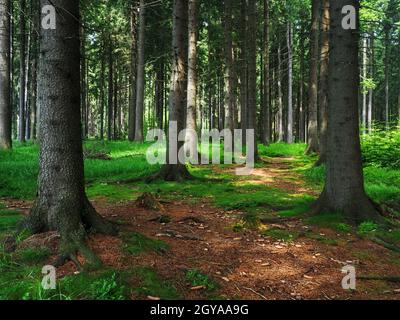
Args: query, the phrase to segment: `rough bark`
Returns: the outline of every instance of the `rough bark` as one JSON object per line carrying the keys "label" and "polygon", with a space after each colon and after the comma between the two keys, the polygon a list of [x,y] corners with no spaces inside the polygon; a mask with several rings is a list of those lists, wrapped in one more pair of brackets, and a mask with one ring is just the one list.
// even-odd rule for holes
{"label": "rough bark", "polygon": [[186,125],[187,129],[192,130],[186,136],[186,146],[192,150],[197,150],[196,140],[193,134],[197,129],[196,121],[197,123],[197,82],[197,53],[198,21],[198,9],[199,5],[198,0],[189,0],[189,8],[188,14],[189,18],[188,29],[188,67],[187,100],[187,110]]}
{"label": "rough bark", "polygon": [[312,17],[311,40],[311,55],[310,68],[309,91],[308,120],[308,133],[307,137],[308,143],[308,147],[305,154],[310,154],[319,152],[318,131],[318,73],[319,51],[319,32],[320,10],[320,0],[312,0]]}
{"label": "rough bark", "polygon": [[264,145],[269,145],[271,137],[271,121],[270,117],[271,113],[270,104],[270,76],[269,78],[270,70],[270,10],[269,6],[270,2],[269,0],[264,0],[264,28],[263,51],[263,95],[262,118],[262,133],[261,137]]}
{"label": "rough bark", "polygon": [[131,58],[130,65],[131,69],[130,88],[129,113],[128,128],[128,137],[129,141],[134,141],[135,137],[136,105],[136,94],[137,58],[137,37],[136,33],[137,17],[137,11],[136,7],[137,1],[133,1],[130,12],[130,20],[131,42]]}
{"label": "rough bark", "polygon": [[108,68],[109,66],[108,75],[108,124],[107,137],[109,141],[112,140],[113,136],[113,93],[114,79],[113,81],[114,73],[114,69],[113,65],[114,61],[113,56],[113,47],[112,49],[113,44],[111,38],[111,36],[109,36],[108,45]]}
{"label": "rough bark", "polygon": [[20,71],[19,78],[20,82],[19,99],[19,110],[18,133],[20,142],[25,142],[25,136],[26,124],[25,119],[26,113],[26,108],[25,93],[26,83],[25,79],[26,75],[26,17],[25,19],[26,11],[25,13],[26,5],[26,0],[20,0],[20,8],[21,12],[20,19],[20,31],[19,29],[20,35],[19,39],[20,41]]}
{"label": "rough bark", "polygon": [[139,26],[138,35],[139,33],[138,44],[138,53],[137,74],[136,83],[137,81],[136,98],[135,133],[135,141],[142,142],[144,138],[143,135],[144,111],[145,78],[144,71],[145,67],[145,4],[145,0],[140,0]]}
{"label": "rough bark", "polygon": [[[38,87],[38,103],[41,109],[40,126],[41,139],[40,148],[40,168],[38,180],[38,195],[30,214],[23,226],[32,232],[37,233],[52,230],[58,231],[61,236],[61,256],[73,258],[78,251],[83,254],[88,262],[99,262],[85,244],[85,236],[89,230],[110,234],[115,233],[115,228],[97,214],[85,195],[82,144],[81,138],[82,130],[80,122],[80,75],[79,12],[79,0],[52,0],[52,4],[64,10],[57,10],[57,31],[41,29]],[[49,0],[41,0],[41,6],[50,4]]]}
{"label": "rough bark", "polygon": [[288,21],[287,26],[287,39],[288,61],[288,94],[287,117],[287,132],[286,139],[287,143],[291,144],[294,142],[293,131],[293,50],[292,27],[292,23]]}
{"label": "rough bark", "polygon": [[[185,56],[186,52],[185,47],[185,34],[188,30],[187,19],[188,10],[184,0],[174,0],[173,5],[173,41],[172,45],[173,51],[172,57],[173,65],[172,63],[171,86],[169,112],[169,122],[177,122],[177,129],[178,133],[184,129],[185,118],[186,98],[185,85],[186,85]],[[170,144],[167,145],[167,163],[161,168],[160,172],[148,179],[149,182],[159,179],[162,179],[166,181],[182,181],[192,178],[185,165],[180,163],[176,164],[171,164],[171,159],[170,154],[174,153],[174,157],[178,158],[178,152],[183,146],[182,142],[177,143],[178,148],[175,151]]]}
{"label": "rough bark", "polygon": [[12,132],[11,128],[12,120],[12,110],[10,98],[11,91],[10,84],[10,43],[9,39],[10,35],[10,0],[0,0],[0,149],[11,149],[12,145]]}
{"label": "rough bark", "polygon": [[258,160],[257,135],[258,132],[257,127],[257,102],[256,104],[257,96],[257,66],[256,59],[257,55],[256,48],[257,19],[256,8],[256,0],[249,0],[248,3],[248,70],[248,79],[249,83],[248,88],[248,125],[249,129],[254,129],[254,144],[255,148],[254,153],[254,158]]}
{"label": "rough bark", "polygon": [[224,93],[225,115],[225,128],[230,129],[233,133],[234,127],[234,106],[235,102],[234,83],[234,62],[232,36],[232,0],[224,0],[224,40],[225,76],[225,84]]}
{"label": "rough bark", "polygon": [[359,27],[355,30],[346,30],[342,28],[342,8],[346,5],[353,5],[356,9],[359,16],[359,3],[355,0],[335,0],[330,3],[331,22],[330,27],[330,39],[331,47],[330,52],[329,75],[328,81],[329,85],[328,96],[329,100],[327,140],[328,144],[327,157],[326,185],[322,194],[315,205],[315,211],[319,213],[324,212],[341,212],[350,222],[359,223],[368,220],[379,220],[380,216],[377,210],[365,192],[361,156],[358,103],[359,98],[358,89],[360,80],[358,55],[359,51]]}
{"label": "rough bark", "polygon": [[320,68],[320,74],[319,97],[318,99],[319,103],[319,144],[320,152],[319,159],[316,165],[324,164],[326,161],[327,134],[328,108],[328,79],[329,57],[330,44],[329,41],[329,31],[330,15],[329,10],[330,0],[323,0],[323,12],[321,22],[321,46],[320,57],[321,61]]}

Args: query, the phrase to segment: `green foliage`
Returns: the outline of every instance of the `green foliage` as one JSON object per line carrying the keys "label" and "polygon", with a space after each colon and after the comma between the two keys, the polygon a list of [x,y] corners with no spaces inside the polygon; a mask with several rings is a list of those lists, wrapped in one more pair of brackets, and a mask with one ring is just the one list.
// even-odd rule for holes
{"label": "green foliage", "polygon": [[378,230],[378,225],[375,223],[370,221],[366,221],[366,222],[361,223],[358,228],[358,234],[365,236],[373,234]]}
{"label": "green foliage", "polygon": [[150,268],[137,268],[133,270],[133,276],[137,279],[139,283],[139,287],[132,290],[140,296],[149,296],[158,297],[165,300],[177,300],[181,298],[181,297],[176,288],[170,283],[161,279],[156,272],[156,271]]}
{"label": "green foliage", "polygon": [[126,236],[125,245],[126,250],[133,255],[139,255],[144,252],[149,252],[153,251],[159,253],[163,253],[169,250],[169,246],[163,241],[159,240],[151,239],[141,234],[137,233],[133,233]]}
{"label": "green foliage", "polygon": [[371,134],[362,136],[362,150],[363,160],[366,165],[388,168],[396,169],[400,169],[400,130],[384,131],[376,130]]}
{"label": "green foliage", "polygon": [[46,259],[51,255],[51,250],[45,247],[41,247],[43,248],[27,248],[19,251],[18,250],[16,254],[16,260],[18,263],[25,264],[38,264],[42,262]]}
{"label": "green foliage", "polygon": [[306,144],[293,144],[279,143],[275,143],[268,146],[260,145],[259,146],[259,152],[260,156],[275,157],[299,157],[303,156],[306,148]]}
{"label": "green foliage", "polygon": [[195,269],[191,269],[186,272],[186,276],[185,277],[187,282],[193,287],[203,286],[209,293],[214,291],[218,288],[218,284],[209,276],[202,273],[199,270]]}

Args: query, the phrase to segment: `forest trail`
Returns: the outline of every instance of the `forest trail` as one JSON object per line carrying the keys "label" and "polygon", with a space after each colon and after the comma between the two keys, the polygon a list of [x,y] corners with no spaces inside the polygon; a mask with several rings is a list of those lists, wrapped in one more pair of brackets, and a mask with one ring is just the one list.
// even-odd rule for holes
{"label": "forest trail", "polygon": [[[185,200],[165,201],[161,200],[163,213],[141,208],[136,201],[111,205],[104,200],[93,201],[97,209],[103,216],[121,225],[122,236],[118,238],[98,235],[90,237],[89,244],[102,259],[106,267],[123,272],[128,272],[134,268],[150,268],[159,276],[162,282],[171,284],[183,299],[207,299],[211,298],[234,299],[325,299],[398,299],[399,285],[380,281],[357,281],[357,291],[348,292],[342,289],[341,282],[344,275],[341,270],[344,265],[354,265],[359,275],[400,275],[400,260],[398,255],[356,235],[308,225],[300,219],[269,225],[264,225],[258,230],[246,228],[237,232],[234,227],[241,221],[243,213],[236,211],[225,211],[213,206],[206,200],[193,204]],[[301,175],[292,172],[294,159],[288,158],[267,159],[262,168],[257,168],[248,182],[281,188],[293,194],[302,194],[306,192],[313,196],[315,192],[306,187]],[[154,299],[160,296],[145,287],[141,293],[133,293],[131,299]],[[71,262],[57,270],[60,277],[78,272]],[[269,229],[280,232],[285,241],[269,236],[261,235],[261,230]],[[7,202],[9,207],[21,207],[25,210],[30,204],[19,202]],[[130,285],[134,288],[144,286],[140,278],[132,278]],[[134,255],[129,250],[129,237],[136,237]],[[200,282],[191,282],[186,276],[191,272],[197,274]],[[164,248],[153,250],[158,241],[168,245]],[[50,246],[57,250],[57,240],[52,238]],[[161,214],[169,217],[168,221],[157,220]],[[54,263],[53,256],[47,263]],[[48,235],[40,235],[42,241]],[[147,247],[146,241],[152,242]],[[235,168],[224,169],[229,171]]]}

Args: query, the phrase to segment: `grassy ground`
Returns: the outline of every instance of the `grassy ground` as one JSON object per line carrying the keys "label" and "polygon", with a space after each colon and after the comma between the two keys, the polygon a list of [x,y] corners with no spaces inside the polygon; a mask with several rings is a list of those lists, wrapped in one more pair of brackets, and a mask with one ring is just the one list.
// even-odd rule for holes
{"label": "grassy ground", "polygon": [[[275,216],[292,217],[306,212],[322,188],[324,179],[324,168],[313,168],[315,157],[304,156],[305,145],[274,144],[269,147],[260,146],[260,154],[265,161],[255,166],[260,178],[239,177],[232,174],[233,166],[200,166],[190,168],[191,173],[199,179],[181,184],[160,182],[151,184],[133,180],[147,176],[157,171],[160,167],[148,165],[145,156],[148,145],[125,142],[104,142],[90,141],[85,143],[85,172],[88,196],[94,201],[102,201],[112,206],[131,202],[144,192],[153,192],[166,201],[184,200],[191,205],[207,203],[227,212],[233,211],[243,213],[235,224],[226,226],[239,233],[248,228],[256,228],[264,216]],[[7,254],[0,250],[0,299],[126,299],[135,294],[139,296],[154,296],[166,299],[176,299],[181,297],[181,293],[172,282],[159,276],[156,270],[149,267],[140,267],[122,271],[110,269],[67,276],[60,280],[56,291],[44,291],[41,286],[41,266],[49,258],[50,252],[44,248],[18,249],[14,254]],[[35,197],[38,168],[38,147],[32,144],[18,145],[11,153],[0,152],[0,238],[4,238],[22,218],[21,212],[8,209],[1,203],[10,200],[32,201]],[[388,207],[395,214],[400,214],[400,170],[369,164],[364,168],[367,192],[373,200]],[[357,228],[350,227],[340,215],[329,214],[324,216],[308,218],[305,223],[343,233],[354,233],[361,237],[379,237],[394,244],[400,244],[400,230],[384,230],[368,220]],[[138,232],[123,236],[123,249],[130,254],[139,256],[144,252],[166,253],[170,248],[164,241],[151,239]],[[194,287],[205,286],[211,297],[218,286],[211,277],[194,268],[187,271],[184,277],[185,281]],[[290,242],[305,234],[295,230],[267,229],[259,228],[260,235],[283,241]],[[305,236],[313,240],[336,246],[341,241],[309,231]],[[269,183],[264,177],[265,173],[278,175]],[[279,159],[279,166],[274,169],[275,159]]]}

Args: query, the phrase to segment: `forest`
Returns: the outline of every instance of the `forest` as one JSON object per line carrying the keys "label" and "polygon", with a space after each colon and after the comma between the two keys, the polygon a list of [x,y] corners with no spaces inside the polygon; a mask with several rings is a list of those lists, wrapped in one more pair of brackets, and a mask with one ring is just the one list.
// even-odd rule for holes
{"label": "forest", "polygon": [[260,300],[400,300],[400,0],[4,0],[0,0],[0,300]]}

